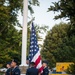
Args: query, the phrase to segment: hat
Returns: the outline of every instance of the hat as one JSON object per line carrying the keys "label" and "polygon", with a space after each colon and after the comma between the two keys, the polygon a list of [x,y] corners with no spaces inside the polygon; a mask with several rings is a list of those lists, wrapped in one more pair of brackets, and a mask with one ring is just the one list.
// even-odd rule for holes
{"label": "hat", "polygon": [[12,62],[15,62],[18,66],[18,61],[15,59],[13,59]]}
{"label": "hat", "polygon": [[32,62],[29,64],[34,65],[35,65],[35,62]]}
{"label": "hat", "polygon": [[8,65],[12,64],[10,63],[12,62],[7,62]]}
{"label": "hat", "polygon": [[26,60],[29,60],[29,57],[27,57]]}
{"label": "hat", "polygon": [[48,61],[44,61],[41,63],[45,63],[48,64]]}

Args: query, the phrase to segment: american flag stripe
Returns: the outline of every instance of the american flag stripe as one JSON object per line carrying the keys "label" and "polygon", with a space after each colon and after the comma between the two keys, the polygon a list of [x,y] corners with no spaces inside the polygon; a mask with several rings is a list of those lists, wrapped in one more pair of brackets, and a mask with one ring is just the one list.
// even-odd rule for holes
{"label": "american flag stripe", "polygon": [[40,52],[38,51],[36,55],[33,57],[32,62],[35,62],[36,60],[36,58],[37,60],[39,55],[40,57]]}
{"label": "american flag stripe", "polygon": [[43,69],[42,65],[39,69],[39,72],[42,73],[43,73]]}
{"label": "american flag stripe", "polygon": [[36,58],[35,64],[36,62],[36,68],[40,62],[41,57],[39,55],[37,60]]}
{"label": "american flag stripe", "polygon": [[41,66],[41,60],[37,66],[37,68],[41,68],[42,64]]}
{"label": "american flag stripe", "polygon": [[32,27],[30,40],[30,45],[29,58],[29,62],[35,62],[35,67],[40,70],[38,71],[42,73],[43,71],[43,70],[41,58],[40,52],[37,40],[35,29],[33,24],[32,22]]}

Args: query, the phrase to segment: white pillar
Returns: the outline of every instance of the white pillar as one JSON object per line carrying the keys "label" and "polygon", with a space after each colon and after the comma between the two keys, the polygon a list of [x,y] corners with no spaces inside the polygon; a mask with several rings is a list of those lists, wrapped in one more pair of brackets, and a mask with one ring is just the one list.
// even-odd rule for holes
{"label": "white pillar", "polygon": [[23,30],[22,35],[22,55],[21,62],[21,66],[27,66],[26,62],[26,58],[27,46],[27,23],[28,11],[28,0],[24,0],[23,5],[23,28],[22,32]]}

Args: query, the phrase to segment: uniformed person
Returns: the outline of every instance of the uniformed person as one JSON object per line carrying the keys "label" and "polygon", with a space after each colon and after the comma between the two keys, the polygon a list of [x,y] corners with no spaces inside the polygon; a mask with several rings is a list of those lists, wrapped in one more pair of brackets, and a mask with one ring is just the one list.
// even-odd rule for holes
{"label": "uniformed person", "polygon": [[12,75],[20,75],[20,69],[19,69],[17,60],[13,59],[15,60],[12,60],[11,64],[12,70]]}
{"label": "uniformed person", "polygon": [[30,68],[27,69],[26,75],[38,75],[38,69],[35,68],[35,63],[33,62],[30,63]]}
{"label": "uniformed person", "polygon": [[47,63],[48,65],[47,61],[43,61],[42,67],[43,65],[43,71],[42,75],[49,75],[49,71],[48,67]]}
{"label": "uniformed person", "polygon": [[11,62],[9,62],[6,64],[7,70],[5,74],[6,75],[11,75],[12,71],[11,66]]}

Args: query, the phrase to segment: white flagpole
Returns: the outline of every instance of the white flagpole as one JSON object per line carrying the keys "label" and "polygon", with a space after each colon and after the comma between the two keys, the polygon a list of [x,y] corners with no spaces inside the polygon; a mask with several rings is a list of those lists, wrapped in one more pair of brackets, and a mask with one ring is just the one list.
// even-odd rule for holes
{"label": "white flagpole", "polygon": [[22,49],[21,62],[20,68],[21,70],[21,75],[26,75],[24,74],[26,70],[25,68],[27,67],[26,61],[26,57],[27,47],[27,23],[28,11],[28,0],[23,0],[23,23],[22,36]]}
{"label": "white flagpole", "polygon": [[26,58],[27,46],[27,23],[28,11],[28,0],[24,0],[23,3],[23,24],[22,37],[22,55],[21,62],[21,66],[27,66],[26,62]]}

